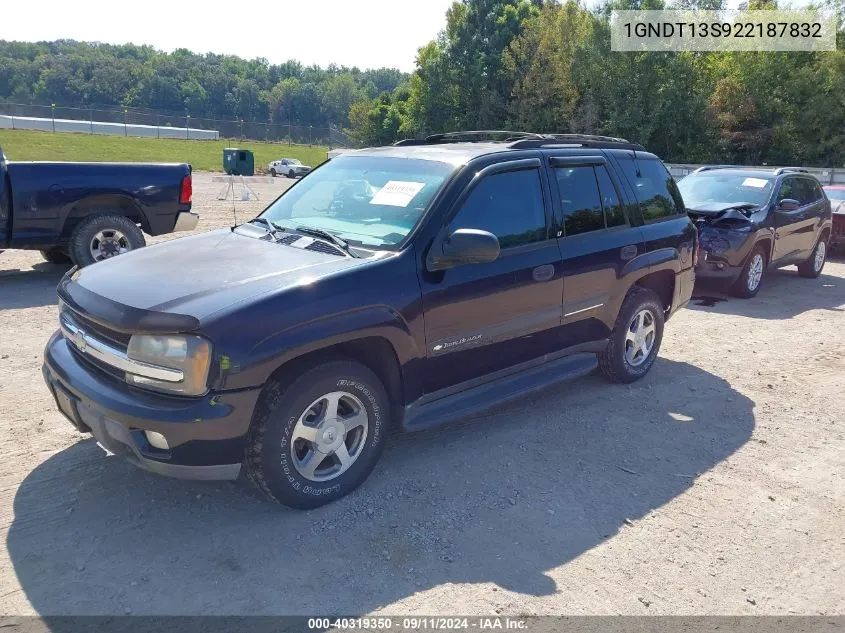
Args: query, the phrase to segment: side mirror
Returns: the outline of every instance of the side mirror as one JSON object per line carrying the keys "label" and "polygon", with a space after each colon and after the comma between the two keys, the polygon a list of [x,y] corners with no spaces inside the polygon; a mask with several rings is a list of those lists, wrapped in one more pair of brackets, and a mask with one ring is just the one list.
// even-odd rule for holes
{"label": "side mirror", "polygon": [[475,264],[493,262],[500,254],[500,245],[497,237],[489,232],[476,229],[457,229],[440,242],[435,242],[427,258],[427,267],[429,271],[444,270],[466,264]]}
{"label": "side mirror", "polygon": [[801,207],[800,201],[793,199],[785,198],[780,201],[777,206],[777,210],[789,212],[790,211],[795,211]]}

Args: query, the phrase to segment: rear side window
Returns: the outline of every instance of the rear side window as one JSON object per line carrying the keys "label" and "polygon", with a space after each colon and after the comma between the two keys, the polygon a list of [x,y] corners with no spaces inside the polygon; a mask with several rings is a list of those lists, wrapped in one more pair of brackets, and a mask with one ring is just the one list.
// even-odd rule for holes
{"label": "rear side window", "polygon": [[632,155],[627,155],[618,159],[625,175],[632,186],[641,208],[644,221],[648,222],[679,215],[685,213],[684,205],[676,184],[663,163],[656,159],[638,157],[635,161]]}
{"label": "rear side window", "polygon": [[573,235],[606,228],[598,186],[593,166],[575,166],[571,167],[556,168],[555,172],[561,200],[565,235]]}
{"label": "rear side window", "polygon": [[494,234],[499,239],[501,248],[513,247],[543,240],[547,238],[547,229],[540,177],[537,169],[522,170],[492,174],[483,178],[467,197],[450,226],[453,231],[459,228],[469,228],[485,230]]}
{"label": "rear side window", "polygon": [[598,183],[605,215],[605,221],[608,228],[625,225],[627,221],[624,210],[612,181],[606,167],[602,165],[598,165],[595,171]]}

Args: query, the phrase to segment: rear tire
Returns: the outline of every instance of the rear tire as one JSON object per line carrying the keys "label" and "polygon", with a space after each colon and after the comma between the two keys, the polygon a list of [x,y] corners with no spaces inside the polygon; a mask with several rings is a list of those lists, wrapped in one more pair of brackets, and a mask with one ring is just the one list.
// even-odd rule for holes
{"label": "rear tire", "polygon": [[351,493],[367,478],[375,466],[384,447],[389,420],[389,400],[382,384],[372,371],[357,362],[336,359],[317,366],[303,373],[291,382],[271,379],[265,387],[250,428],[244,464],[247,476],[258,489],[271,499],[292,508],[307,509],[324,505]]}
{"label": "rear tire", "polygon": [[765,275],[767,263],[767,257],[765,251],[762,246],[758,245],[752,251],[748,257],[740,275],[732,289],[733,294],[740,298],[752,298],[757,295],[762,285]]}
{"label": "rear tire", "polygon": [[67,252],[61,248],[55,247],[53,248],[40,251],[42,258],[47,262],[58,265],[71,264],[71,258]]}
{"label": "rear tire", "polygon": [[800,276],[807,278],[816,278],[820,276],[825,266],[827,253],[827,244],[825,240],[820,239],[813,250],[808,260],[798,265],[798,272]]}
{"label": "rear tire", "polygon": [[291,169],[288,173],[288,177],[292,179],[295,179],[296,175],[294,171],[292,170]]}
{"label": "rear tire", "polygon": [[69,243],[70,256],[78,266],[86,266],[119,254],[140,248],[146,245],[143,233],[133,221],[122,215],[107,214],[94,216],[85,220],[73,231]]}
{"label": "rear tire", "polygon": [[622,383],[631,383],[646,375],[654,363],[661,345],[664,327],[664,306],[656,293],[649,289],[635,286],[629,292],[623,303],[607,346],[598,356],[599,367],[606,378],[613,382]]}

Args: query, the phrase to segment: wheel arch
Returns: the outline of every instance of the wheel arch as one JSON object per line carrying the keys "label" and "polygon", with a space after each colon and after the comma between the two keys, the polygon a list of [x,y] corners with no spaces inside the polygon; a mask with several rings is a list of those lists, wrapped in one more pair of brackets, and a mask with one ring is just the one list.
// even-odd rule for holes
{"label": "wheel arch", "polygon": [[108,194],[104,195],[91,196],[73,203],[67,210],[61,234],[62,239],[68,239],[78,225],[90,217],[107,215],[116,213],[125,217],[140,225],[144,232],[151,234],[151,228],[147,217],[136,201],[128,196],[117,194]]}

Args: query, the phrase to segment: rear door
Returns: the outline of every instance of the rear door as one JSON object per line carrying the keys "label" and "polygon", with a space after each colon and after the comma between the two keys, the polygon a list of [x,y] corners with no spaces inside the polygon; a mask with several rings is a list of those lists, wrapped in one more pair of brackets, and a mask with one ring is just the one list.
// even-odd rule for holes
{"label": "rear door", "polygon": [[426,370],[423,379],[425,393],[432,393],[534,359],[555,348],[555,337],[560,326],[562,286],[559,252],[555,240],[549,237],[550,214],[546,179],[539,157],[494,164],[482,170],[459,198],[444,222],[442,232],[449,233],[460,228],[482,229],[493,233],[500,241],[501,253],[494,262],[459,266],[437,273],[422,272],[420,279],[423,299],[427,350]]}
{"label": "rear door", "polygon": [[549,157],[556,211],[561,233],[558,239],[563,271],[563,344],[567,347],[605,338],[613,326],[619,302],[626,292],[621,281],[625,264],[642,252],[642,235],[640,229],[631,224],[622,196],[621,184],[603,155],[585,156],[554,156]]}

